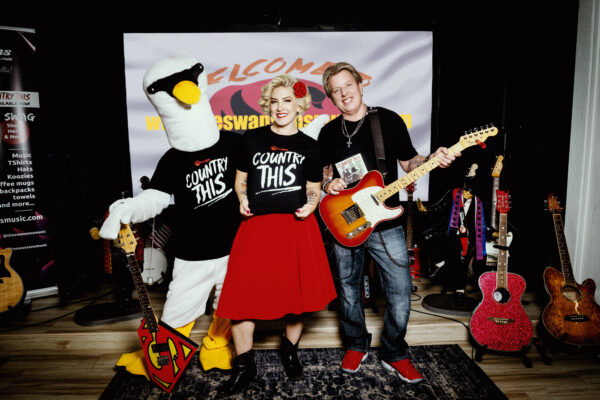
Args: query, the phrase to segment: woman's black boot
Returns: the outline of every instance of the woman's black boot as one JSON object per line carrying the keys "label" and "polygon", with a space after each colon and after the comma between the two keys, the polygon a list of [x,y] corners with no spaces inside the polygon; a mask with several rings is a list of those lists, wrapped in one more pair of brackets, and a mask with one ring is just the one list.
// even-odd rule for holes
{"label": "woman's black boot", "polygon": [[221,396],[229,396],[242,391],[247,387],[252,380],[256,377],[257,373],[254,355],[254,350],[249,351],[241,354],[236,357],[233,364],[232,374],[229,379],[217,388],[218,394]]}
{"label": "woman's black boot", "polygon": [[289,341],[285,335],[282,335],[282,341],[280,351],[280,355],[281,359],[285,372],[289,379],[294,380],[299,380],[302,376],[303,372],[303,368],[298,358],[297,352],[299,341],[294,345]]}

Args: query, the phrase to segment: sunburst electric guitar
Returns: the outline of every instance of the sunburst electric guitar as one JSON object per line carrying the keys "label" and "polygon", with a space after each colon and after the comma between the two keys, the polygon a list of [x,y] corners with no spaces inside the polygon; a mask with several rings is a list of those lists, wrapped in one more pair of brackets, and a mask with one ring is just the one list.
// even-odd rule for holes
{"label": "sunburst electric guitar", "polygon": [[593,279],[587,279],[579,286],[574,278],[566,241],[564,233],[561,213],[562,209],[555,195],[549,194],[547,202],[547,208],[552,214],[557,241],[561,266],[561,271],[551,267],[547,267],[544,272],[543,277],[546,289],[551,298],[549,303],[545,308],[542,315],[542,321],[545,328],[554,338],[566,344],[579,346],[600,345],[600,308],[594,299],[595,285]]}
{"label": "sunburst electric guitar", "polygon": [[[389,208],[385,206],[384,201],[440,165],[438,159],[434,157],[384,188],[383,176],[376,170],[366,173],[355,187],[340,191],[339,195],[327,195],[320,201],[319,212],[324,222],[336,240],[341,244],[348,247],[354,247],[360,245],[369,237],[376,225],[383,221],[398,218],[403,212],[403,207]],[[498,131],[494,126],[482,128],[476,131],[467,133],[460,138],[459,142],[448,149],[452,155],[477,144],[485,148],[484,141],[490,136],[495,136]]]}
{"label": "sunburst electric guitar", "polygon": [[497,191],[498,210],[500,214],[499,221],[499,252],[496,272],[486,272],[479,277],[479,286],[483,295],[482,300],[473,312],[470,323],[470,329],[473,339],[484,348],[498,351],[513,352],[521,351],[531,343],[533,332],[532,324],[521,303],[521,297],[526,287],[525,280],[519,275],[507,272],[508,266],[507,240],[506,236],[507,222],[507,213],[509,209],[508,192]]}
{"label": "sunburst electric guitar", "polygon": [[10,258],[12,254],[12,248],[7,248],[5,249],[0,249],[0,314],[11,310],[22,302],[24,295],[24,287],[23,282],[19,275],[10,265]]}
{"label": "sunburst electric guitar", "polygon": [[129,268],[136,288],[144,317],[138,330],[138,334],[144,354],[150,377],[161,389],[170,392],[197,350],[198,346],[195,342],[178,332],[167,324],[156,319],[142,276],[135,253],[137,241],[128,225],[122,225],[118,237],[120,243],[126,254]]}

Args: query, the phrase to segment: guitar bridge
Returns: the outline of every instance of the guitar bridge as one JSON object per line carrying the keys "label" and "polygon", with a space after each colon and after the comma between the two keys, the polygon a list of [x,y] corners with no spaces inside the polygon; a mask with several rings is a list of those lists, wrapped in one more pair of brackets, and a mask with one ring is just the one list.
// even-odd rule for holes
{"label": "guitar bridge", "polygon": [[358,219],[364,216],[364,214],[360,208],[357,204],[353,204],[353,205],[345,210],[341,213],[343,217],[348,224],[351,224]]}
{"label": "guitar bridge", "polygon": [[366,222],[366,223],[356,228],[347,234],[346,237],[347,239],[351,239],[366,229],[371,227],[371,223],[370,222]]}
{"label": "guitar bridge", "polygon": [[487,319],[499,325],[507,325],[513,323],[515,323],[515,320],[511,318],[504,318],[492,317],[488,317]]}
{"label": "guitar bridge", "polygon": [[168,356],[158,356],[157,359],[157,364],[161,366],[168,365],[170,364],[170,360]]}
{"label": "guitar bridge", "polygon": [[565,321],[572,322],[584,322],[589,321],[589,317],[586,315],[572,314],[570,315],[566,315],[564,318]]}

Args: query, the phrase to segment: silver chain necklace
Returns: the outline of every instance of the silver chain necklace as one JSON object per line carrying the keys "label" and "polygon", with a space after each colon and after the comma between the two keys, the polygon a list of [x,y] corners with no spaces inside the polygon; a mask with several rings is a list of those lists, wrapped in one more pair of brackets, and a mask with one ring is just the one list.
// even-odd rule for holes
{"label": "silver chain necklace", "polygon": [[351,139],[360,129],[364,121],[367,114],[368,113],[365,113],[354,130],[351,134],[348,133],[345,122],[342,115],[342,132],[345,137],[349,139],[346,143],[349,149],[352,143]]}

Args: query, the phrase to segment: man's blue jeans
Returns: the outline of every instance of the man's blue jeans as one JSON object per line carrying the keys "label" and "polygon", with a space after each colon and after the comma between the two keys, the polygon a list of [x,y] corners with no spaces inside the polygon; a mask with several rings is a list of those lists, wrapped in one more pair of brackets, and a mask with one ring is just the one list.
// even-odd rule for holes
{"label": "man's blue jeans", "polygon": [[411,289],[412,285],[405,239],[402,225],[379,232],[373,232],[370,236],[360,247],[348,248],[335,243],[334,247],[338,279],[339,310],[343,342],[346,349],[364,352],[368,351],[371,340],[371,336],[366,329],[365,318],[361,297],[361,289],[365,255],[366,250],[378,266],[378,271],[383,292],[386,297],[386,305],[384,315],[384,323],[381,339],[382,346],[380,354],[383,360],[390,362],[397,361],[406,357],[407,345],[405,341],[406,330],[409,317]]}

